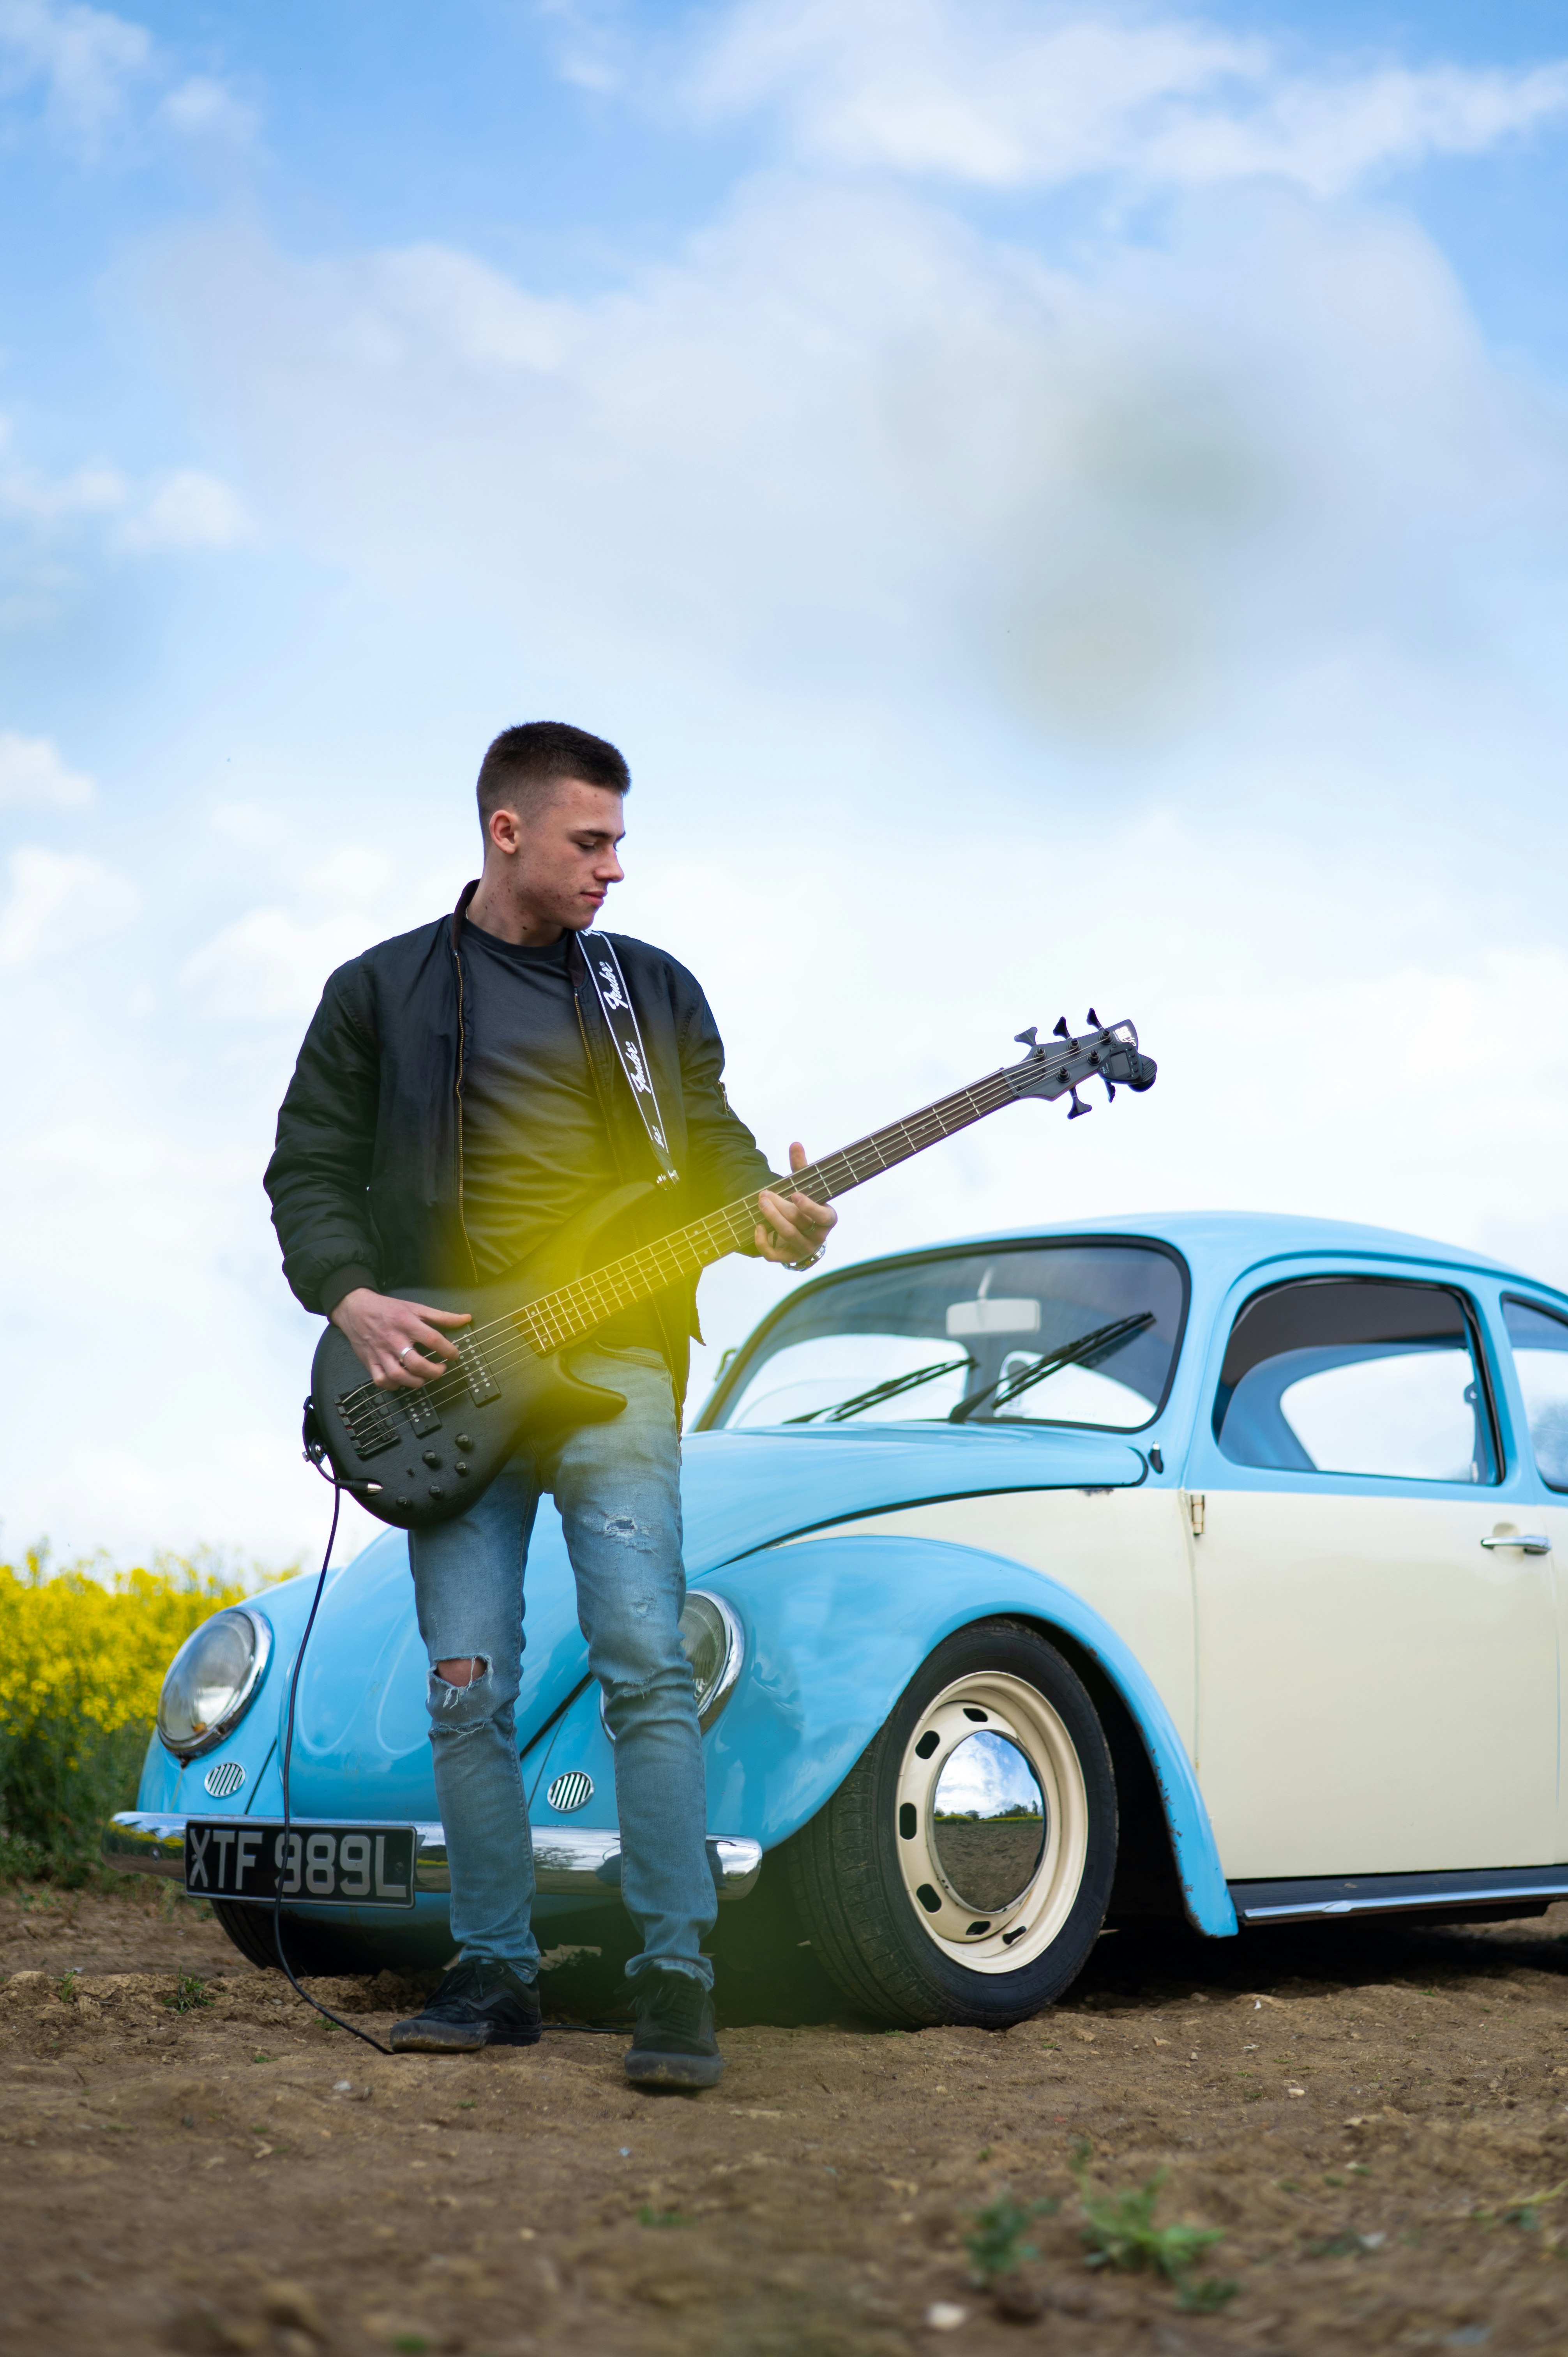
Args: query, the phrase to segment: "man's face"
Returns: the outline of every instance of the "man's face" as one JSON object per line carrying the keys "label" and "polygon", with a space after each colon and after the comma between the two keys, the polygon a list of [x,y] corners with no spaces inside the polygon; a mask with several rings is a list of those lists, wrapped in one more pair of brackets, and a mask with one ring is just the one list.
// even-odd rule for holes
{"label": "man's face", "polygon": [[488,834],[507,864],[509,897],[535,922],[577,931],[592,925],[611,885],[624,878],[616,848],[624,833],[620,795],[574,779],[556,785],[550,799],[523,820],[506,808],[493,813]]}

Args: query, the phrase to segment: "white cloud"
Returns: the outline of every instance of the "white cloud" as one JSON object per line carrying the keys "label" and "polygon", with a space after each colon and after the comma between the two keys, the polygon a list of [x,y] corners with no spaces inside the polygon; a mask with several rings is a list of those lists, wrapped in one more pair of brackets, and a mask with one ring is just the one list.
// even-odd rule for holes
{"label": "white cloud", "polygon": [[225,83],[209,75],[194,75],[181,81],[166,94],[159,110],[162,120],[183,137],[240,147],[251,142],[257,129],[257,113]]}
{"label": "white cloud", "polygon": [[58,474],[16,460],[0,468],[0,518],[22,527],[39,544],[57,544],[98,529],[111,548],[134,554],[228,548],[251,539],[253,529],[244,503],[231,487],[205,470],[190,468],[174,469],[137,481],[109,462],[95,459]]}
{"label": "white cloud", "polygon": [[941,176],[990,187],[1052,186],[1089,175],[1112,174],[1143,184],[1191,186],[1268,173],[1325,193],[1434,155],[1478,153],[1568,110],[1568,63],[1515,71],[1389,68],[1309,74],[1291,69],[1262,40],[1240,40],[1194,18],[985,0],[741,0],[714,28],[690,73],[689,102],[707,120],[763,110],[778,113],[799,150],[833,164]]}
{"label": "white cloud", "polygon": [[1489,360],[1441,255],[1401,218],[1318,207],[1285,189],[1194,201],[1161,245],[1103,240],[1072,273],[983,237],[909,196],[783,178],[756,184],[680,254],[639,272],[612,296],[546,301],[475,257],[432,247],[303,264],[229,229],[166,248],[148,300],[183,356],[187,384],[240,441],[272,524],[381,589],[508,619],[537,662],[602,669],[637,648],[735,682],[813,676],[863,694],[977,694],[1061,743],[1172,749],[1215,719],[1293,710],[1297,744],[1343,731],[1348,695],[1372,733],[1359,758],[1404,732],[1402,764],[1431,741],[1450,771],[1455,698],[1512,697],[1517,726],[1557,711],[1546,673],[1514,694],[1513,600],[1554,574],[1568,485],[1568,440],[1555,404]]}
{"label": "white cloud", "polygon": [[0,806],[50,807],[80,807],[93,801],[96,790],[92,778],[70,769],[53,741],[46,737],[27,737],[10,730],[0,730]]}
{"label": "white cloud", "polygon": [[232,546],[250,537],[250,521],[239,495],[219,479],[196,469],[182,469],[151,483],[131,507],[123,530],[123,544],[134,550],[220,548]]}
{"label": "white cloud", "polygon": [[130,879],[89,856],[61,856],[40,846],[23,846],[9,858],[10,892],[0,907],[0,968],[21,968],[48,952],[79,951],[84,936],[103,934],[130,920],[141,897]]}
{"label": "white cloud", "polygon": [[259,908],[229,925],[190,956],[180,971],[180,984],[203,1017],[261,1023],[309,1016],[328,974],[378,938],[380,929],[361,915],[341,909],[310,920],[280,907]]}
{"label": "white cloud", "polygon": [[175,64],[145,27],[115,14],[70,0],[0,0],[0,98],[41,88],[48,119],[77,147],[92,156],[109,133],[125,123],[158,125],[183,140],[232,147],[249,145],[256,130],[256,112],[221,80],[205,73],[174,80]]}
{"label": "white cloud", "polygon": [[154,48],[145,28],[109,12],[81,5],[57,5],[57,0],[0,0],[0,89],[42,82],[53,111],[73,132],[90,136],[100,132],[124,105],[129,92],[149,69]]}

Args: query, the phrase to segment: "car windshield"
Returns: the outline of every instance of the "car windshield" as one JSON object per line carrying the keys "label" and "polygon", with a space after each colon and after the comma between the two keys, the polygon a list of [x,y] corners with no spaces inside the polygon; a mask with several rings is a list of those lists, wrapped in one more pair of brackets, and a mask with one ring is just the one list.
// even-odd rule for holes
{"label": "car windshield", "polygon": [[1164,1398],[1180,1337],[1186,1291],[1182,1265],[1173,1254],[1153,1244],[1071,1243],[948,1254],[854,1271],[803,1290],[746,1345],[700,1423],[706,1428],[927,1421],[1066,1423],[1127,1430],[1147,1424]]}

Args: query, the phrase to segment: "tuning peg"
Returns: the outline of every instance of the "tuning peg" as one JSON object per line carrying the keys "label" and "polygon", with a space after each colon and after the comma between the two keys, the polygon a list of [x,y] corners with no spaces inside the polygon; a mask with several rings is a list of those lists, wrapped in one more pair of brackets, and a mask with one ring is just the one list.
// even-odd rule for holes
{"label": "tuning peg", "polygon": [[1015,1036],[1015,1041],[1032,1050],[1036,1048],[1037,1040],[1037,1026],[1031,1026]]}
{"label": "tuning peg", "polygon": [[1115,1086],[1107,1073],[1101,1072],[1100,1076],[1102,1080],[1107,1091],[1108,1102],[1113,1102],[1116,1092]]}
{"label": "tuning peg", "polygon": [[1057,1025],[1053,1028],[1053,1036],[1057,1037],[1065,1040],[1070,1038],[1065,1016],[1058,1018]]}
{"label": "tuning peg", "polygon": [[1072,1104],[1068,1117],[1070,1121],[1091,1112],[1092,1108],[1079,1098],[1076,1084],[1071,1088]]}
{"label": "tuning peg", "polygon": [[1092,1006],[1087,1011],[1087,1022],[1091,1028],[1097,1030],[1102,1028],[1100,1017]]}

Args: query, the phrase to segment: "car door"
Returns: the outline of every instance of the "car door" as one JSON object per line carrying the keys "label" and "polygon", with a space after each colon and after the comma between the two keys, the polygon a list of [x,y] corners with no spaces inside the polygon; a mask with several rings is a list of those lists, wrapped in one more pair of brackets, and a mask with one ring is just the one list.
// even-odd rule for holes
{"label": "car door", "polygon": [[1495,1541],[1523,1530],[1540,1494],[1531,1465],[1503,1460],[1492,1365],[1478,1309],[1457,1278],[1369,1267],[1283,1271],[1236,1291],[1187,1471],[1197,1641],[1197,1767],[1227,1876],[1233,1879],[1353,1876],[1544,1863],[1556,1857],[1557,1629],[1551,1557]]}
{"label": "car door", "polygon": [[[1522,1536],[1542,1536],[1550,1542],[1557,1591],[1560,1658],[1568,1653],[1568,1309],[1521,1288],[1504,1287],[1498,1307],[1518,1396],[1515,1425],[1521,1434],[1520,1453],[1532,1460],[1538,1483],[1537,1502],[1519,1516]],[[1560,1776],[1555,1859],[1568,1859],[1568,1781]]]}

